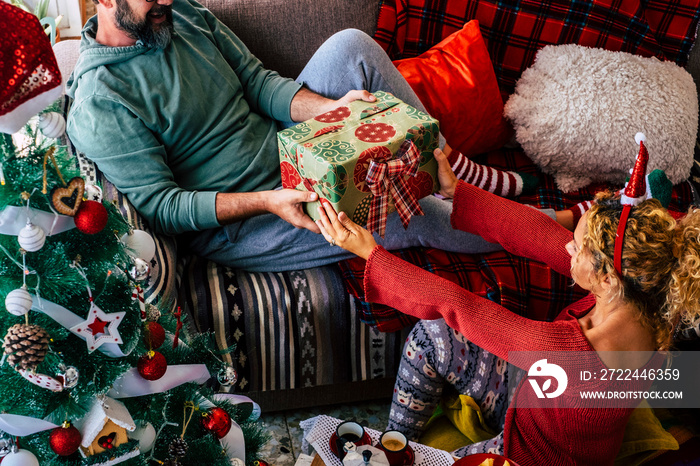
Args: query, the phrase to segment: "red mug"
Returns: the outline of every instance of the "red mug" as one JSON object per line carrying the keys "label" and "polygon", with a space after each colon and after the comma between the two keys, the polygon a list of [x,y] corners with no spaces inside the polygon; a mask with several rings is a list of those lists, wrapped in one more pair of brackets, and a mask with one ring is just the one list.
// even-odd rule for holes
{"label": "red mug", "polygon": [[364,428],[359,423],[352,421],[345,421],[338,425],[335,432],[336,436],[335,441],[338,455],[342,460],[347,452],[344,449],[346,442],[351,442],[358,446],[364,445],[368,443],[369,436],[365,432]]}
{"label": "red mug", "polygon": [[383,433],[379,440],[378,448],[384,451],[391,466],[404,466],[408,454],[407,450],[409,447],[407,437],[399,431],[391,430]]}

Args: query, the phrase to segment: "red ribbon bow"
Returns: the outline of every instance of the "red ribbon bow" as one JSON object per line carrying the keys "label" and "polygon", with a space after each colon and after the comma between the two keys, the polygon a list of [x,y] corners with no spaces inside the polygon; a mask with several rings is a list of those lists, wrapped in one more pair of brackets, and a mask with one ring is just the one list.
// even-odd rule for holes
{"label": "red ribbon bow", "polygon": [[387,161],[380,159],[375,159],[370,162],[366,182],[373,195],[368,218],[367,227],[370,232],[376,232],[384,238],[390,198],[392,199],[405,229],[407,227],[412,215],[424,215],[418,201],[406,182],[404,176],[416,177],[420,159],[420,152],[412,140],[406,140],[401,146],[394,159]]}

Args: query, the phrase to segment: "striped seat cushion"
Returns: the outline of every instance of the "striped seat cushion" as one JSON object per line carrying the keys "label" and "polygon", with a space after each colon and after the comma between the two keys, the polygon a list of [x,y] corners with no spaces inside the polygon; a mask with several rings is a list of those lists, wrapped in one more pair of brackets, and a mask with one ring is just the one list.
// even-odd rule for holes
{"label": "striped seat cushion", "polygon": [[384,333],[361,322],[353,300],[347,293],[338,267],[333,265],[304,270],[285,272],[254,273],[232,269],[195,256],[184,259],[181,271],[180,303],[188,312],[197,331],[212,331],[220,350],[229,351],[221,358],[235,366],[240,377],[235,391],[250,392],[291,389],[367,380],[394,376],[406,333]]}

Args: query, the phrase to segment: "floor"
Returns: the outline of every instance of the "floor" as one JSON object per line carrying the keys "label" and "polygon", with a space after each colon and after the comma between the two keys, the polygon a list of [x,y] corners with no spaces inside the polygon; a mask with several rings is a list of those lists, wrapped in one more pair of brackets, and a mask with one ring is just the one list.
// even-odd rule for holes
{"label": "floor", "polygon": [[388,420],[390,400],[382,400],[374,402],[355,403],[351,406],[326,406],[295,411],[281,412],[261,415],[261,420],[266,430],[271,434],[272,438],[262,450],[261,457],[271,465],[280,466],[292,466],[296,465],[300,466],[310,464],[307,457],[301,452],[301,445],[303,432],[299,425],[301,421],[323,414],[331,416],[339,419],[355,421],[366,427],[381,431],[385,430]]}
{"label": "floor", "polygon": [[[380,431],[385,430],[388,420],[390,400],[381,400],[372,402],[356,403],[351,406],[342,405],[332,406],[326,406],[301,410],[263,414],[260,419],[266,430],[271,434],[272,438],[261,451],[261,456],[269,465],[280,466],[309,466],[314,452],[309,452],[310,457],[301,451],[301,445],[303,432],[299,425],[301,421],[323,414],[340,419],[357,421],[362,425]],[[648,466],[700,466],[700,437],[696,437],[683,445],[680,451],[668,453],[652,461]],[[697,410],[686,410],[687,419],[685,425],[693,426],[692,430],[700,428],[698,423]],[[680,416],[684,413],[674,412],[676,416]]]}

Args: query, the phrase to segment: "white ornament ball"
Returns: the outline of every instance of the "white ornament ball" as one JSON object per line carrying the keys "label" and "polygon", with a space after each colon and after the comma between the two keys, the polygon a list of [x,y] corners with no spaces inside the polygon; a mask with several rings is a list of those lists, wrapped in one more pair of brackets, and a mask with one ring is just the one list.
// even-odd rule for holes
{"label": "white ornament ball", "polygon": [[41,249],[45,243],[46,235],[43,229],[27,221],[27,225],[21,229],[18,235],[18,241],[20,246],[28,252],[35,252]]}
{"label": "white ornament ball", "polygon": [[45,113],[39,116],[39,121],[38,126],[44,136],[51,138],[60,138],[65,132],[66,126],[66,122],[64,118],[60,113],[54,112],[48,112],[50,113]]}
{"label": "white ornament ball", "polygon": [[231,466],[245,466],[245,465],[244,461],[238,458],[232,458],[230,459],[231,463]]}
{"label": "white ornament ball", "polygon": [[40,466],[39,462],[35,455],[28,450],[20,449],[15,451],[11,452],[4,457],[2,461],[2,466]]}
{"label": "white ornament ball", "polygon": [[102,202],[103,195],[102,190],[99,186],[93,185],[85,185],[84,195],[85,199],[94,201],[98,202]]}
{"label": "white ornament ball", "polygon": [[635,136],[635,141],[638,146],[640,143],[641,142],[646,142],[646,138],[644,133],[640,132],[637,132]]}
{"label": "white ornament ball", "polygon": [[155,442],[156,436],[156,431],[152,424],[148,422],[137,426],[135,430],[129,434],[130,439],[138,440],[139,444],[139,449],[142,453],[146,453],[152,450]]}
{"label": "white ornament ball", "polygon": [[156,250],[155,242],[151,236],[151,235],[144,231],[136,229],[130,234],[126,234],[121,237],[120,240],[130,252],[133,257],[139,258],[149,263],[154,258]]}
{"label": "white ornament ball", "polygon": [[26,314],[31,308],[33,302],[30,294],[25,286],[10,292],[6,297],[5,304],[7,311],[16,316],[21,316]]}

